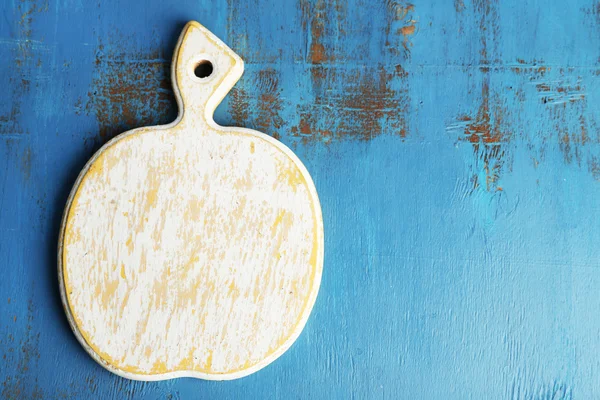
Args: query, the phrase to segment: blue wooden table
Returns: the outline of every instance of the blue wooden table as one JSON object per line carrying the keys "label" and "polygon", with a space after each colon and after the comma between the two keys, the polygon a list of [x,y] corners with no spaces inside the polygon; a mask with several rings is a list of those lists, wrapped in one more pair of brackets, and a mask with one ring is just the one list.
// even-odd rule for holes
{"label": "blue wooden table", "polygon": [[[8,0],[0,5],[0,384],[1,398],[47,398],[402,399],[600,399],[600,10],[599,0],[559,1],[518,0],[388,1],[206,1],[85,2],[81,0]],[[95,363],[75,340],[62,310],[57,283],[56,250],[60,220],[69,191],[83,165],[102,144],[119,133],[135,127],[171,122],[177,113],[169,76],[170,60],[179,31],[189,19],[197,19],[234,49],[246,62],[246,73],[215,114],[218,123],[254,128],[275,136],[294,150],[312,173],[322,204],[326,236],[323,284],[312,315],[297,343],[272,365],[249,377],[233,382],[210,382],[188,379],[148,383],[129,381],[110,374]]]}

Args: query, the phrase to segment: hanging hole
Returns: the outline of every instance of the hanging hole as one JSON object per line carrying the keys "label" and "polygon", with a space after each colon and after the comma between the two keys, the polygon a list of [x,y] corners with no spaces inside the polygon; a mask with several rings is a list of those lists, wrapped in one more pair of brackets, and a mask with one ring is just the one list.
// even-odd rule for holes
{"label": "hanging hole", "polygon": [[206,60],[200,60],[196,65],[194,69],[194,72],[195,76],[201,79],[205,79],[209,77],[213,72],[213,65],[210,61]]}

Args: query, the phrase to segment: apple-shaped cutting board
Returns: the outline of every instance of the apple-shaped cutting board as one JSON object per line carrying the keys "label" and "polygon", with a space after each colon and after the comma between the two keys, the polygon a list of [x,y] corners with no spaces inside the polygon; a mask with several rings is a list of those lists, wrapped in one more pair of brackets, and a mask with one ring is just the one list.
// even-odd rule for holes
{"label": "apple-shaped cutting board", "polygon": [[138,128],[119,135],[99,150],[82,170],[70,195],[62,223],[59,247],[59,281],[67,317],[79,341],[95,360],[110,371],[127,378],[141,380],[159,380],[185,376],[215,380],[236,379],[265,367],[289,348],[303,329],[317,296],[322,273],[323,253],[323,224],[318,197],[309,173],[292,151],[270,136],[248,129],[220,126],[213,121],[214,109],[242,75],[244,63],[230,48],[197,22],[189,22],[181,35],[173,57],[172,78],[179,109],[178,118],[169,125]]}

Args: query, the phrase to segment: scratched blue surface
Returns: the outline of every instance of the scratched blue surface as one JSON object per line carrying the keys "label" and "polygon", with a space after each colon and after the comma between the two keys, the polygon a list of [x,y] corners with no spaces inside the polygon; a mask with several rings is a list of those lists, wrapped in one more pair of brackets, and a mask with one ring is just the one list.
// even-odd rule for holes
{"label": "scratched blue surface", "polygon": [[[136,6],[116,1],[13,1],[0,4],[0,390],[3,398],[238,398],[539,399],[600,399],[600,17],[599,1],[470,0],[407,2],[397,1],[147,1]],[[63,315],[57,284],[56,247],[61,214],[69,192],[83,164],[103,143],[126,129],[171,121],[177,114],[169,80],[170,57],[179,31],[190,18],[205,24],[245,59],[246,73],[215,114],[218,123],[256,128],[276,137],[296,151],[314,178],[322,204],[327,239],[322,288],[307,326],[293,347],[272,365],[249,377],[234,382],[208,382],[190,379],[145,383],[124,380],[98,367],[77,343]]]}

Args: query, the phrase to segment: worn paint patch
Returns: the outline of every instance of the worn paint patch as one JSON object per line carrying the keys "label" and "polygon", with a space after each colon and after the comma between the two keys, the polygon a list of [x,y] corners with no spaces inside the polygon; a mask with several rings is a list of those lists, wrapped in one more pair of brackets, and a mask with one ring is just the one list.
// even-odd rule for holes
{"label": "worn paint patch", "polygon": [[175,118],[176,112],[175,100],[171,89],[170,68],[171,60],[159,50],[143,49],[136,49],[126,37],[112,38],[98,46],[94,63],[94,78],[83,109],[87,113],[95,116],[98,123],[98,134],[93,136],[93,141],[102,144],[118,134],[137,127],[162,124],[169,122]]}
{"label": "worn paint patch", "polygon": [[[412,45],[412,38],[418,30],[418,19],[415,14],[415,6],[409,2],[405,1],[389,0],[377,3],[366,3],[360,7],[358,12],[350,7],[346,1],[333,1],[329,2],[320,0],[315,2],[303,0],[299,4],[303,31],[305,32],[307,53],[306,62],[313,64],[319,64],[353,62],[363,63],[368,62],[369,48],[371,37],[377,37],[383,33],[384,40],[380,44],[387,54],[405,57],[409,56]],[[373,20],[377,18],[377,23],[372,26],[356,23],[357,14],[363,14],[363,10],[368,8]],[[351,44],[346,42],[348,38],[362,36],[363,40],[352,41],[352,51],[342,51],[342,46]]]}
{"label": "worn paint patch", "polygon": [[[473,150],[473,161],[471,165],[472,174],[471,181],[471,192],[481,188],[486,191],[493,192],[502,191],[500,180],[504,169],[508,164],[506,148],[512,137],[511,129],[503,125],[507,109],[501,105],[500,96],[493,92],[490,100],[490,77],[493,72],[490,66],[500,64],[497,43],[501,34],[499,26],[497,5],[495,1],[483,0],[475,0],[472,5],[474,14],[477,20],[479,39],[479,69],[481,76],[479,83],[481,94],[479,98],[480,103],[475,115],[460,115],[452,128],[463,128],[457,140],[469,143]],[[462,0],[458,5],[455,1],[455,9],[457,13],[462,13],[466,8]]]}
{"label": "worn paint patch", "polygon": [[310,39],[309,58],[311,63],[316,64],[334,60],[333,56],[330,52],[326,51],[325,46],[322,39],[325,31],[325,25],[324,18],[327,1],[319,0],[316,5],[314,12],[315,14],[311,21],[310,32]]}
{"label": "worn paint patch", "polygon": [[[584,153],[584,149],[590,141],[588,133],[586,118],[587,104],[585,91],[580,80],[571,83],[564,79],[549,81],[543,81],[536,83],[536,89],[538,92],[540,100],[544,105],[548,116],[559,140],[559,148],[563,155],[566,165],[575,162],[580,166],[583,158],[587,158]],[[588,161],[590,172],[594,171],[593,162],[593,157]],[[572,123],[572,116],[578,116],[574,127]],[[561,71],[562,76],[565,71]]]}
{"label": "worn paint patch", "polygon": [[545,76],[546,72],[551,71],[551,67],[547,66],[543,60],[537,60],[535,59],[529,62],[523,59],[517,58],[517,64],[510,67],[511,71],[516,74],[524,74],[530,76],[534,79],[540,79]]}
{"label": "worn paint patch", "polygon": [[34,60],[34,56],[39,56],[34,50],[44,46],[42,42],[33,38],[33,21],[41,13],[48,12],[48,1],[28,1],[20,0],[14,9],[14,18],[17,22],[12,40],[4,43],[11,45],[12,63],[13,72],[9,75],[9,88],[11,101],[5,103],[9,110],[3,110],[0,104],[0,134],[19,135],[25,132],[19,121],[24,100],[31,90],[32,69],[41,67],[41,59]]}
{"label": "worn paint patch", "polygon": [[595,23],[599,25],[600,25],[600,1],[588,7],[584,7],[582,10],[585,14],[590,16],[595,19]]}
{"label": "worn paint patch", "polygon": [[405,116],[411,106],[405,79],[407,74],[399,64],[391,72],[384,66],[360,69],[339,69],[323,67],[312,67],[312,79],[314,100],[308,104],[298,107],[299,123],[291,128],[291,133],[304,141],[323,140],[327,142],[334,139],[354,139],[367,140],[382,134],[396,135],[402,138],[407,137],[408,125]]}
{"label": "worn paint patch", "polygon": [[[458,135],[458,141],[468,143],[472,146],[474,158],[470,166],[472,173],[472,190],[479,189],[489,192],[502,190],[501,182],[503,174],[511,170],[514,150],[518,144],[526,144],[533,166],[537,167],[543,160],[546,152],[556,150],[562,153],[565,164],[587,169],[597,180],[598,176],[597,123],[588,105],[586,87],[582,78],[574,76],[572,70],[547,66],[543,61],[531,61],[517,60],[516,64],[509,66],[480,67],[480,74],[482,85],[479,108],[475,115],[462,114],[448,126],[448,130]],[[538,110],[533,116],[521,114],[513,109],[507,108],[507,104],[527,104]],[[503,84],[490,87],[490,82],[497,76],[510,71],[516,76]],[[532,117],[541,118],[540,130],[531,130]],[[593,74],[593,68],[586,72]]]}
{"label": "worn paint patch", "polygon": [[[473,191],[482,186],[487,191],[501,191],[502,188],[499,183],[501,173],[506,164],[506,144],[510,141],[512,133],[506,130],[502,123],[505,111],[499,104],[499,98],[496,96],[490,100],[490,93],[489,82],[485,81],[482,86],[481,102],[475,118],[467,115],[459,117],[459,121],[463,121],[465,125],[463,135],[459,137],[459,141],[467,142],[472,146],[475,159],[474,165],[475,170],[471,179]],[[481,178],[480,170],[484,171],[484,179]]]}
{"label": "worn paint patch", "polygon": [[[416,18],[414,14],[414,6],[409,3],[393,1],[377,6],[377,11],[385,18],[382,27],[386,58],[377,63],[369,62],[365,64],[364,56],[338,51],[340,44],[348,34],[361,28],[352,25],[347,17],[354,10],[348,10],[345,2],[301,1],[299,5],[302,29],[306,46],[306,55],[295,74],[282,76],[280,66],[270,66],[265,69],[256,69],[250,65],[243,80],[233,89],[228,102],[233,123],[264,131],[279,139],[279,134],[292,135],[290,139],[304,142],[354,139],[367,140],[382,134],[396,135],[404,139],[409,133],[409,112],[411,103],[408,84],[408,73],[403,66],[409,57],[412,38],[416,33]],[[289,112],[290,99],[298,98],[294,119],[285,120],[282,115]],[[230,15],[229,20],[236,23],[245,23],[238,9]],[[235,41],[242,40],[237,29],[229,28],[230,34]],[[307,81],[311,86],[310,90],[301,92],[296,89]],[[356,48],[367,50],[365,43]],[[253,59],[259,56],[249,55]],[[286,82],[285,88],[280,84]]]}
{"label": "worn paint patch", "polygon": [[320,0],[313,2],[301,0],[299,5],[302,16],[302,27],[306,37],[307,49],[306,62],[313,64],[321,64],[331,62],[345,58],[343,54],[340,54],[334,42],[330,38],[336,35],[345,35],[347,30],[345,24],[346,4],[342,1],[328,1]]}
{"label": "worn paint patch", "polygon": [[31,175],[32,159],[32,152],[30,147],[27,147],[24,151],[21,157],[21,159],[20,168],[23,174],[25,181],[29,180]]}
{"label": "worn paint patch", "polygon": [[386,2],[384,7],[385,25],[385,47],[391,62],[378,65],[356,66],[333,68],[327,65],[335,61],[339,64],[348,56],[337,52],[333,38],[349,29],[345,26],[343,17],[348,11],[339,3],[326,3],[319,1],[314,6],[310,3],[301,3],[303,27],[309,32],[307,61],[310,65],[311,97],[298,106],[298,122],[291,127],[291,133],[303,141],[321,140],[326,142],[343,139],[356,139],[367,140],[384,133],[398,136],[404,138],[408,133],[407,113],[410,105],[407,82],[408,73],[401,64],[410,56],[411,38],[416,32],[416,20],[413,16],[414,7],[411,3],[392,1]]}
{"label": "worn paint patch", "polygon": [[573,79],[571,74],[565,75],[561,69],[561,78],[551,81],[536,83],[539,99],[543,103],[547,117],[547,122],[555,133],[565,164],[572,164],[588,170],[596,180],[599,180],[597,162],[599,155],[597,147],[600,138],[597,123],[594,118],[594,114],[589,112],[590,107],[588,103],[585,86],[580,78]]}
{"label": "worn paint patch", "polygon": [[474,13],[478,21],[479,29],[479,35],[480,47],[479,51],[480,59],[480,64],[485,66],[491,63],[499,64],[501,55],[498,48],[498,44],[502,38],[499,20],[497,0],[474,0],[473,5]]}
{"label": "worn paint patch", "polygon": [[[280,136],[280,132],[285,123],[281,115],[282,109],[282,105],[281,90],[279,86],[280,74],[278,70],[270,68],[256,72],[250,70],[247,74],[245,86],[237,85],[231,92],[230,106],[232,118],[235,125],[255,129],[268,134],[278,139]],[[252,88],[252,92],[249,94],[246,88]],[[251,114],[249,110],[255,110]]]}
{"label": "worn paint patch", "polygon": [[[481,190],[488,192],[497,192],[503,189],[501,183],[503,174],[512,168],[513,140],[528,144],[534,165],[538,165],[546,149],[554,143],[562,153],[566,164],[575,163],[580,166],[584,163],[592,174],[597,170],[596,164],[597,156],[583,150],[589,142],[588,111],[585,88],[581,78],[573,79],[574,68],[551,67],[542,60],[527,61],[519,57],[513,65],[502,62],[497,42],[502,38],[496,1],[474,1],[473,11],[478,20],[480,43],[478,73],[481,91],[480,104],[475,115],[460,115],[447,129],[458,134],[458,141],[469,143],[473,150],[473,159],[470,165],[472,176],[472,191]],[[540,101],[543,115],[545,132],[530,132],[526,117],[505,104],[530,104]],[[511,84],[491,86],[491,82],[510,71],[519,78],[511,78]],[[527,89],[535,87],[535,93]],[[540,135],[545,140],[539,141]]]}
{"label": "worn paint patch", "polygon": [[387,12],[386,33],[387,39],[386,43],[388,50],[395,54],[398,54],[399,50],[395,39],[400,37],[402,45],[405,55],[410,55],[410,48],[412,45],[412,36],[416,33],[417,21],[413,15],[414,13],[414,5],[406,2],[388,1],[386,4]]}
{"label": "worn paint patch", "polygon": [[[502,191],[501,178],[505,168],[510,164],[506,148],[513,135],[510,128],[503,125],[507,110],[501,106],[500,97],[494,92],[490,100],[490,75],[494,73],[489,67],[501,64],[499,60],[500,56],[497,44],[501,37],[496,1],[484,0],[473,0],[472,11],[477,20],[479,40],[479,69],[481,76],[479,84],[481,92],[480,103],[476,115],[461,115],[449,129],[459,131],[458,141],[468,142],[472,146],[473,154],[473,159],[470,166],[471,172],[471,193],[478,189],[482,189],[488,192],[495,192]],[[466,7],[463,1],[455,2],[455,11],[461,15]],[[514,67],[516,72],[520,73],[520,67]]]}

